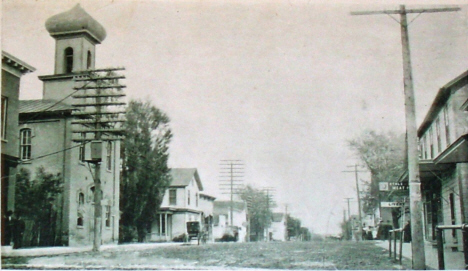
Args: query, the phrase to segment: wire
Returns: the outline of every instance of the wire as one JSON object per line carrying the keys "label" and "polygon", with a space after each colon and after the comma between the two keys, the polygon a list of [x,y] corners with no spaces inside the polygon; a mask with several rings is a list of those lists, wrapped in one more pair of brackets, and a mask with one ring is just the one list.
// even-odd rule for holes
{"label": "wire", "polygon": [[[52,108],[63,101],[82,89],[78,89],[72,92],[72,93],[57,101],[55,103],[48,107],[38,112],[32,116],[26,119],[28,120],[25,121],[20,122],[22,123],[28,123],[33,120],[42,113],[47,112],[47,110],[51,109]],[[82,87],[86,87],[90,82],[88,82]]]}
{"label": "wire", "polygon": [[37,160],[43,158],[60,153],[70,150],[75,148],[80,147],[91,141],[90,139],[89,141],[85,141],[85,142],[78,145],[63,149],[59,151],[58,151],[43,155],[30,159],[26,160],[25,162],[27,162]]}
{"label": "wire", "polygon": [[400,26],[401,24],[401,22],[389,14],[388,13],[384,13],[387,15],[392,19],[398,23]]}
{"label": "wire", "polygon": [[[91,141],[90,139],[89,141],[85,141],[85,142],[78,145],[74,146],[64,149],[47,154],[43,155],[30,159],[23,161],[21,161],[17,164],[21,165],[22,164],[27,164],[27,162],[28,162],[40,159],[53,155],[64,152],[70,150],[74,148],[80,147]],[[10,175],[2,176],[1,179],[3,179],[11,177],[16,176],[16,174],[12,174]],[[12,160],[11,158],[10,160]]]}

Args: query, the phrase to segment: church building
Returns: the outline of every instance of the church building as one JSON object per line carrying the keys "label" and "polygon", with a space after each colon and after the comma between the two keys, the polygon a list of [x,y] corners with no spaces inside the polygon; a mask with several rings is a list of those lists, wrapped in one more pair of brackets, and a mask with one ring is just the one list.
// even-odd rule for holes
{"label": "church building", "polygon": [[[72,105],[76,78],[85,71],[95,69],[96,47],[106,38],[106,32],[103,26],[93,18],[78,4],[70,10],[53,16],[47,20],[45,26],[50,35],[55,41],[54,74],[38,76],[43,83],[43,100],[20,100],[19,113],[19,156],[21,167],[29,170],[33,177],[39,167],[43,167],[47,172],[60,175],[63,180],[63,191],[60,199],[54,199],[58,207],[53,226],[55,235],[53,245],[78,246],[93,244],[94,232],[94,165],[85,161],[91,150],[88,143],[74,142],[74,138],[87,135],[74,133],[72,127],[76,117],[73,113],[78,109]],[[102,229],[102,243],[117,243],[119,235],[119,197],[120,175],[120,142],[116,140],[103,141],[100,152],[102,157],[100,175],[102,195]]]}

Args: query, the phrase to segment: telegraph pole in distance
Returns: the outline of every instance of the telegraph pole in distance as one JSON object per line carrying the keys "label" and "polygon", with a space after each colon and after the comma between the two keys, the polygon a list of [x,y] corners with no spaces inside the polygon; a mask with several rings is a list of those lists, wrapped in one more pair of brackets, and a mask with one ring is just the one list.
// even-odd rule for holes
{"label": "telegraph pole in distance", "polygon": [[424,270],[426,267],[422,218],[422,208],[421,185],[419,173],[419,161],[417,141],[417,132],[415,112],[415,105],[410,53],[407,16],[408,13],[420,13],[452,12],[461,10],[457,7],[447,8],[419,9],[406,9],[404,5],[400,5],[400,9],[394,10],[372,11],[367,11],[351,12],[351,15],[362,15],[385,14],[390,16],[393,14],[400,14],[400,20],[399,22],[401,30],[402,51],[404,78],[405,108],[406,124],[408,147],[408,170],[410,197],[411,226],[412,242],[412,269]]}
{"label": "telegraph pole in distance", "polygon": [[[266,202],[267,212],[269,215],[270,211],[270,205],[273,205],[274,203],[272,196],[273,196],[272,194],[277,190],[273,187],[263,187],[263,189],[262,189],[266,194]],[[270,241],[269,232],[269,224],[267,224],[266,232],[267,234],[266,239],[267,237],[267,241]],[[271,215],[269,218],[269,222],[271,223],[272,219]]]}
{"label": "telegraph pole in distance", "polygon": [[[359,225],[359,232],[357,238],[356,236],[356,241],[358,241],[363,238],[362,237],[363,228],[362,225],[362,215],[360,191],[359,184],[358,172],[367,172],[365,171],[358,171],[357,167],[359,166],[356,164],[352,166],[348,166],[348,167],[352,167],[356,168],[352,171],[341,171],[344,172],[351,172],[355,173],[356,188],[357,194],[358,207]],[[349,200],[348,203],[349,205]]]}
{"label": "telegraph pole in distance", "polygon": [[244,167],[244,163],[240,160],[221,160],[220,167],[221,165],[220,178],[220,190],[228,192],[223,192],[223,194],[230,194],[230,226],[233,226],[233,216],[234,194],[238,194],[243,187]]}
{"label": "telegraph pole in distance", "polygon": [[352,198],[345,198],[346,201],[347,199],[347,205],[348,211],[347,209],[348,214],[348,218],[347,227],[348,234],[351,240],[352,238],[352,231],[350,219],[350,200],[354,199]]}

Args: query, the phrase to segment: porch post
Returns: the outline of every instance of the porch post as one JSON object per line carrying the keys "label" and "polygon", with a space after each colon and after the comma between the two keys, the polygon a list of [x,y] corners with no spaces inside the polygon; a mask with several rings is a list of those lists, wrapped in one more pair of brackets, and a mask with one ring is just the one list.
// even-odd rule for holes
{"label": "porch post", "polygon": [[159,217],[159,237],[162,237],[162,215],[160,212]]}
{"label": "porch post", "polygon": [[167,218],[168,220],[168,215],[169,214],[165,213],[165,238],[167,242],[168,232],[168,223]]}

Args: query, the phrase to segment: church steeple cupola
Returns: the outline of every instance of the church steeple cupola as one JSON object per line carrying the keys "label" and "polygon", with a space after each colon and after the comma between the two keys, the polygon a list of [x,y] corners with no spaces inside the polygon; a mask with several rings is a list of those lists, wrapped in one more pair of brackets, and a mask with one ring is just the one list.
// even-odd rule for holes
{"label": "church steeple cupola", "polygon": [[55,74],[69,74],[89,69],[95,68],[95,45],[101,43],[106,37],[106,32],[103,26],[92,17],[78,4],[75,7],[65,12],[52,16],[46,21],[45,26],[47,30],[56,41],[55,66]]}

